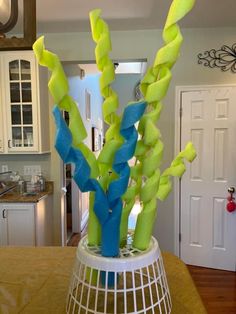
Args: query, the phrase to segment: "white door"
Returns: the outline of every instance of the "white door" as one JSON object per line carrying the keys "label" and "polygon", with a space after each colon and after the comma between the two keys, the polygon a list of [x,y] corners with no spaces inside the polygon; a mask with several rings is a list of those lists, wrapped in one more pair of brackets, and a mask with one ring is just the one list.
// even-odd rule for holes
{"label": "white door", "polygon": [[181,197],[180,224],[181,235],[180,254],[181,258],[188,264],[235,271],[236,269],[236,211],[230,213],[226,211],[227,198],[228,194],[227,189],[231,186],[236,187],[236,87],[228,86],[230,87],[221,87],[205,88],[201,90],[183,91],[182,96],[181,149],[190,139],[194,144],[197,151],[197,157],[192,164],[187,164],[187,171],[181,180],[180,199]]}

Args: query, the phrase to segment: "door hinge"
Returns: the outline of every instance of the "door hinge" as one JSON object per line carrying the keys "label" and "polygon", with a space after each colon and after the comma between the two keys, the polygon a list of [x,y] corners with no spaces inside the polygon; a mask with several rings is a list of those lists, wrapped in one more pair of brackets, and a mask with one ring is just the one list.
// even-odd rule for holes
{"label": "door hinge", "polygon": [[183,109],[184,108],[180,107],[179,111],[180,119],[182,117],[183,111]]}
{"label": "door hinge", "polygon": [[181,242],[182,237],[180,232],[179,234],[179,242]]}

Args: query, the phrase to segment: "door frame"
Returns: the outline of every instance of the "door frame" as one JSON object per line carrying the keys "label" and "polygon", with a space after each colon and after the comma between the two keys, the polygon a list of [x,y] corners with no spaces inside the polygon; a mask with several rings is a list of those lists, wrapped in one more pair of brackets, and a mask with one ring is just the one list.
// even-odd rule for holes
{"label": "door frame", "polygon": [[[229,87],[236,87],[236,84],[232,84],[224,84],[202,85],[190,85],[176,86],[175,89],[175,133],[174,152],[175,156],[180,152],[181,144],[181,133],[182,101],[182,94],[188,92],[198,91],[206,89],[206,90],[214,88]],[[181,188],[181,180],[177,178],[174,178],[174,252],[176,256],[181,257],[180,245],[181,235],[180,230],[181,232],[181,200],[180,196]]]}

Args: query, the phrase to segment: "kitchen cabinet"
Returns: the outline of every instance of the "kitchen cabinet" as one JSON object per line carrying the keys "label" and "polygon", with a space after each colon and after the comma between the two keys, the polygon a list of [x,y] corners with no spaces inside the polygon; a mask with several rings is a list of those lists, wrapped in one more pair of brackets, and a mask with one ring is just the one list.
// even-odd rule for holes
{"label": "kitchen cabinet", "polygon": [[52,236],[52,231],[53,227],[52,220],[52,195],[47,195],[35,203],[0,203],[0,246],[48,246],[53,245]]}
{"label": "kitchen cabinet", "polygon": [[0,98],[0,113],[1,117],[0,138],[0,153],[12,154],[27,153],[44,153],[49,152],[50,143],[49,142],[49,118],[47,78],[47,70],[37,64],[36,60],[32,51],[17,51],[5,52],[0,52],[0,75],[1,79]]}
{"label": "kitchen cabinet", "polygon": [[0,154],[3,153],[3,118],[2,114],[1,97],[0,99]]}

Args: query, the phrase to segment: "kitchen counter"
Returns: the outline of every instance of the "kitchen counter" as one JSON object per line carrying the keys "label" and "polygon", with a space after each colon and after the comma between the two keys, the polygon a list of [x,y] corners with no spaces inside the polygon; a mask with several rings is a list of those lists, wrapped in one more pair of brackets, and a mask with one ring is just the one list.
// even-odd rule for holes
{"label": "kitchen counter", "polygon": [[48,195],[52,194],[53,192],[53,182],[51,181],[47,181],[45,187],[45,191],[41,192],[40,192],[35,195],[20,194],[17,190],[17,187],[11,190],[0,196],[0,203],[36,203]]}

